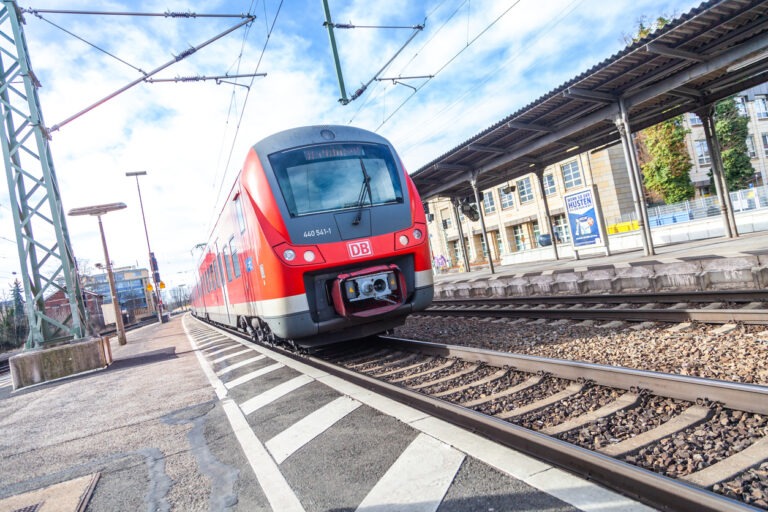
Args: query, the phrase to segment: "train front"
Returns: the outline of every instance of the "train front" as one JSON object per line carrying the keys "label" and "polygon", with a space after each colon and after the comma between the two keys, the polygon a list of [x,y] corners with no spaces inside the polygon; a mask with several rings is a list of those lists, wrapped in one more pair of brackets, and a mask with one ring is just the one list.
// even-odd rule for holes
{"label": "train front", "polygon": [[380,333],[402,324],[409,313],[425,309],[433,298],[433,280],[424,210],[412,181],[405,172],[393,148],[386,139],[365,130],[341,126],[317,126],[290,130],[275,134],[253,147],[272,191],[276,212],[263,211],[262,221],[270,224],[263,231],[280,266],[281,276],[273,276],[272,282],[282,280],[271,290],[284,289],[284,307],[277,315],[262,311],[260,316],[277,336],[304,346],[323,344]]}

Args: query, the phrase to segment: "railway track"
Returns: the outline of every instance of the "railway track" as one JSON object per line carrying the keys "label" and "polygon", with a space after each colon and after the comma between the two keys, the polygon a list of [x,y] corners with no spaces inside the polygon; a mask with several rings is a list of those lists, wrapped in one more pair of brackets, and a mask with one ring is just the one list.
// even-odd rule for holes
{"label": "railway track", "polygon": [[326,353],[312,359],[325,370],[481,434],[503,444],[595,480],[656,507],[674,510],[741,510],[768,509],[768,387],[635,370],[384,337],[379,345],[362,355],[358,351]]}
{"label": "railway track", "polygon": [[556,296],[536,297],[449,299],[436,299],[430,308],[418,314],[424,316],[518,318],[558,320],[628,321],[635,322],[665,322],[670,323],[697,322],[715,324],[737,323],[748,324],[768,324],[768,293],[756,291],[721,291],[716,293],[704,292],[647,294],[627,294],[588,296]]}
{"label": "railway track", "polygon": [[312,355],[302,355],[276,348],[284,354],[518,450],[592,480],[662,510],[730,511],[768,510],[768,387],[508,353],[386,337],[372,338],[363,351],[358,343],[329,347]]}

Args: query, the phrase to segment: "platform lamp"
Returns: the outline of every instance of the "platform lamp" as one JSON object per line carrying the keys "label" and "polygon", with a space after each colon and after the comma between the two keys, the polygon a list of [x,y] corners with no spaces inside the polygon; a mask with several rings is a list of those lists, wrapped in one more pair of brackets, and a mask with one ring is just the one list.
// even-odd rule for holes
{"label": "platform lamp", "polygon": [[162,303],[160,289],[160,282],[161,282],[157,265],[157,261],[154,254],[151,250],[143,204],[138,177],[147,175],[147,171],[139,171],[135,172],[125,172],[126,177],[135,177],[139,199],[148,252],[149,256],[149,260],[151,279],[154,284],[153,293],[155,301],[158,319],[158,323],[162,323]]}
{"label": "platform lamp", "polygon": [[107,204],[76,208],[69,211],[69,216],[77,216],[88,215],[97,216],[103,248],[110,291],[114,308],[117,336],[120,345],[126,345],[127,342],[124,325],[122,318],[122,312],[119,304],[111,262],[109,255],[102,222],[101,216],[109,212],[126,208],[126,204],[122,203],[111,203]]}

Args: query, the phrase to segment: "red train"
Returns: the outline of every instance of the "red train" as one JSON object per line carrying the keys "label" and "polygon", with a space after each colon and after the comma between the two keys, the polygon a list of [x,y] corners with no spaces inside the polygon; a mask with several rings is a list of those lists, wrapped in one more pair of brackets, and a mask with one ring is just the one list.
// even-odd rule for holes
{"label": "red train", "polygon": [[390,142],[376,134],[348,126],[312,126],[292,129],[272,135],[252,146],[213,230],[198,267],[198,282],[192,294],[193,314],[202,319],[239,328],[252,334],[257,341],[271,343],[286,341],[306,348],[381,333],[402,324],[408,314],[426,308],[433,298],[433,282],[425,215],[418,193]]}

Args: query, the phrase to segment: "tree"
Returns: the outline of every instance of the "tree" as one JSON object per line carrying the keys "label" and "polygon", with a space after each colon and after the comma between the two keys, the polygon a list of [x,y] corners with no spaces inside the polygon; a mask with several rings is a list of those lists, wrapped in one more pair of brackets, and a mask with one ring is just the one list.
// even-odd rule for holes
{"label": "tree", "polygon": [[[642,171],[644,184],[650,197],[662,200],[666,203],[678,202],[693,197],[695,190],[690,178],[691,160],[685,142],[686,131],[683,126],[681,115],[640,131],[635,138],[639,163]],[[646,17],[638,20],[638,27],[636,35],[626,42],[636,42],[646,37],[651,33],[662,28],[669,23],[670,16],[661,16],[648,24]]]}
{"label": "tree", "polygon": [[690,178],[690,172],[692,164],[685,142],[685,135],[689,132],[683,127],[682,116],[677,116],[644,130],[642,139],[649,159],[641,164],[645,186],[660,197],[666,203],[673,203],[692,198],[695,191]]}
{"label": "tree", "polygon": [[715,131],[720,144],[723,170],[728,189],[730,191],[746,188],[754,176],[755,171],[750,160],[746,143],[748,132],[748,118],[740,114],[736,106],[735,98],[731,97],[716,104],[715,109]]}

